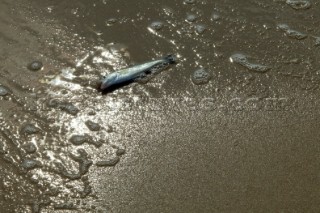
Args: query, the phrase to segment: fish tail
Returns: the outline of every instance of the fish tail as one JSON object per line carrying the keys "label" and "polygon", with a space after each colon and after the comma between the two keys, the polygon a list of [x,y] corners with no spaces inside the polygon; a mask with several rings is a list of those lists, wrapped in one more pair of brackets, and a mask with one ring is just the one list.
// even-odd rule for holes
{"label": "fish tail", "polygon": [[163,58],[166,60],[171,64],[175,64],[177,61],[176,57],[172,54],[168,55]]}

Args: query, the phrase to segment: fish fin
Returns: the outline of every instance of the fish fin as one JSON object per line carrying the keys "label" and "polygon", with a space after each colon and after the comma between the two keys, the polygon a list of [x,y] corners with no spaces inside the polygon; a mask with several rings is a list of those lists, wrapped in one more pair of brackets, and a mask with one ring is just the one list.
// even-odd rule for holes
{"label": "fish fin", "polygon": [[135,78],[135,82],[142,84],[144,84],[151,80],[154,76],[155,75],[151,72],[152,73],[146,74],[144,73]]}

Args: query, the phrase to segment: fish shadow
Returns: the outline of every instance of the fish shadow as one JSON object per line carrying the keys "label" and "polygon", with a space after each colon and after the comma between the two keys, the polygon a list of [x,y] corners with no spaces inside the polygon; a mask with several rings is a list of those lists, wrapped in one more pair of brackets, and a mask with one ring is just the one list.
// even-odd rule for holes
{"label": "fish shadow", "polygon": [[106,95],[111,93],[118,89],[123,88],[121,87],[127,86],[137,81],[133,80],[129,80],[131,81],[126,81],[126,82],[111,86],[106,89],[102,89],[100,88],[101,84],[101,82],[97,87],[98,93],[99,91],[102,95]]}

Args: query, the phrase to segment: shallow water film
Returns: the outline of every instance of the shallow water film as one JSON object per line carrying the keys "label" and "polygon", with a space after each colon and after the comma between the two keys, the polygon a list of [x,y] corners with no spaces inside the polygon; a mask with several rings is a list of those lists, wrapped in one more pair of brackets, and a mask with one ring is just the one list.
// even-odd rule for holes
{"label": "shallow water film", "polygon": [[[320,208],[320,121],[319,99],[320,91],[320,2],[315,0],[163,0],[159,1],[97,0],[93,1],[79,0],[0,0],[0,213],[116,212],[219,212],[318,212]],[[175,54],[177,63],[145,80],[134,82],[108,93],[98,90],[102,78],[115,71],[160,58],[169,54]]]}

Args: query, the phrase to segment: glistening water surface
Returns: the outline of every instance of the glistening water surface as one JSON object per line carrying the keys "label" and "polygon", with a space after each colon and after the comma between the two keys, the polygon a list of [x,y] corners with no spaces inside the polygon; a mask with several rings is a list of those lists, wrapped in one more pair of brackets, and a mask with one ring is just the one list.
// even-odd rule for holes
{"label": "glistening water surface", "polygon": [[[93,1],[77,0],[64,1],[60,0],[0,0],[0,212],[163,212],[317,212],[320,208],[319,174],[320,164],[319,122],[320,42],[320,6],[317,0],[175,0],[150,1],[98,0]],[[95,88],[102,77],[117,70],[162,57],[170,53],[177,55],[178,63],[159,73],[147,82],[130,84],[108,94],[103,94]]]}

